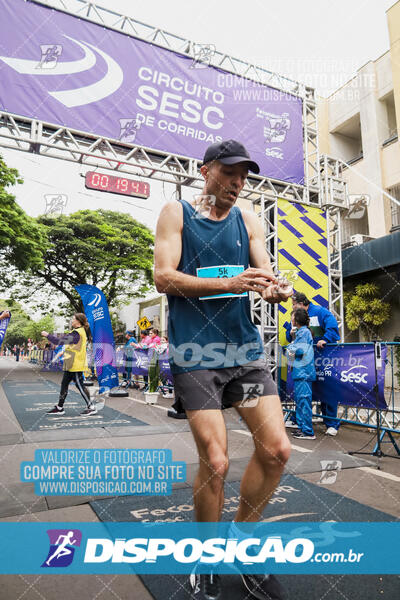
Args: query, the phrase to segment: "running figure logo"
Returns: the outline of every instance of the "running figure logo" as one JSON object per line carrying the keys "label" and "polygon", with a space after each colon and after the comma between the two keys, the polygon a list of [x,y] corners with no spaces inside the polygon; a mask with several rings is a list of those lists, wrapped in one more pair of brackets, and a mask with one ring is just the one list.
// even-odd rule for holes
{"label": "running figure logo", "polygon": [[266,142],[281,143],[285,141],[287,133],[290,129],[291,125],[291,121],[288,113],[283,113],[280,115],[266,112],[265,117],[267,121],[267,125],[264,128],[264,137]]}
{"label": "running figure logo", "polygon": [[327,485],[331,485],[335,483],[337,478],[338,473],[342,467],[342,461],[336,460],[320,460],[321,468],[321,474],[320,479],[318,483]]}
{"label": "running figure logo", "polygon": [[63,194],[45,194],[44,196],[46,203],[45,215],[51,214],[60,215],[63,213],[63,208],[65,208],[67,204],[68,199],[67,195]]}
{"label": "running figure logo", "polygon": [[50,542],[50,546],[47,558],[41,566],[44,567],[66,567],[71,564],[74,556],[75,548],[80,546],[82,538],[82,534],[80,530],[70,529],[54,529],[47,531]]}
{"label": "running figure logo", "polygon": [[262,396],[264,389],[264,385],[260,383],[242,383],[243,391],[243,398],[239,406],[244,407],[253,407],[257,405],[259,397]]}
{"label": "running figure logo", "polygon": [[211,44],[194,43],[192,48],[193,52],[193,60],[189,67],[190,68],[205,68],[210,66],[211,60],[215,53],[216,49],[215,45]]}
{"label": "running figure logo", "polygon": [[56,67],[58,59],[61,55],[62,51],[62,45],[41,45],[41,60],[37,67],[35,68],[40,69],[51,69]]}
{"label": "running figure logo", "polygon": [[141,123],[136,118],[124,118],[119,119],[120,126],[120,130],[119,139],[124,142],[131,143],[135,142],[138,130],[141,128]]}
{"label": "running figure logo", "polygon": [[191,218],[194,219],[198,219],[209,218],[211,211],[212,207],[215,206],[216,200],[215,195],[207,194],[197,194],[193,196],[195,201],[194,208],[195,212],[193,214]]}

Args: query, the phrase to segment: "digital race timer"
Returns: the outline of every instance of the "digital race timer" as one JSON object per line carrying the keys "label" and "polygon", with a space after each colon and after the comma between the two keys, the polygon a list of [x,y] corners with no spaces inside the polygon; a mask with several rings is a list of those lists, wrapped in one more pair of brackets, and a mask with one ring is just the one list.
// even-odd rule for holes
{"label": "digital race timer", "polygon": [[126,195],[143,198],[148,198],[150,194],[150,187],[148,183],[134,180],[119,176],[109,175],[91,171],[88,171],[85,176],[85,187],[91,189],[113,193]]}

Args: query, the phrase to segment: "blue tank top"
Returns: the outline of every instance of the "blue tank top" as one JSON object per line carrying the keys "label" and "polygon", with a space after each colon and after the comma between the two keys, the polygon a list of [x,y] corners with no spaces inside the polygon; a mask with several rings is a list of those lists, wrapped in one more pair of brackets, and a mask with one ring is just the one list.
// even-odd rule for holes
{"label": "blue tank top", "polygon": [[[259,359],[263,354],[263,345],[258,331],[251,319],[248,293],[235,297],[190,298],[168,295],[169,313],[169,350],[171,370],[174,374],[202,369],[212,369],[238,366]],[[178,271],[195,276],[204,276],[204,271],[198,274],[197,269],[207,267],[217,267],[211,270],[212,276],[225,276],[226,269],[236,272],[249,267],[249,239],[240,209],[234,206],[227,217],[219,222],[206,218],[199,218],[194,208],[186,201],[180,199],[183,209],[182,251]]]}

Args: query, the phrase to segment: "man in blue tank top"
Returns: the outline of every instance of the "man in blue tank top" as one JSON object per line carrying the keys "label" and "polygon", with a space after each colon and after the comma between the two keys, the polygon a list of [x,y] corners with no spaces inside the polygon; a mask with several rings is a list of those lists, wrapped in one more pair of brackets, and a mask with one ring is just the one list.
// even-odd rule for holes
{"label": "man in blue tank top", "polygon": [[[197,522],[219,522],[224,502],[224,481],[228,468],[227,435],[222,409],[233,407],[246,423],[253,437],[255,449],[241,481],[239,508],[231,527],[231,535],[241,540],[249,536],[236,523],[256,523],[262,519],[262,512],[278,483],[290,453],[290,444],[285,431],[281,406],[274,381],[266,364],[262,340],[251,318],[248,291],[258,292],[266,302],[277,303],[287,300],[292,293],[291,287],[281,287],[273,272],[266,250],[263,229],[256,215],[234,206],[250,171],[259,173],[259,168],[242,144],[233,140],[212,144],[206,151],[201,171],[205,181],[202,195],[190,203],[182,200],[166,203],[160,215],[156,232],[154,277],[157,290],[168,294],[170,358],[175,387],[176,409],[185,411],[197,446],[199,457],[199,470],[194,483],[194,503]],[[284,597],[282,587],[273,575],[241,575],[246,591],[258,599],[280,600]],[[194,573],[191,577],[192,597],[197,599],[218,600],[221,596],[219,576],[213,573],[202,575]]]}

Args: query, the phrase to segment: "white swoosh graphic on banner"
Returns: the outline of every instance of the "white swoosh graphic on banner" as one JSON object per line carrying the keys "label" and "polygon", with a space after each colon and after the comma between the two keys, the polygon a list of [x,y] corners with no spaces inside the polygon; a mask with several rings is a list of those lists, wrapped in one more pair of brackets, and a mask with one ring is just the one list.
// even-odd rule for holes
{"label": "white swoosh graphic on banner", "polygon": [[115,92],[121,85],[123,81],[123,72],[118,63],[102,51],[91,44],[87,43],[87,45],[99,53],[106,62],[108,69],[106,74],[102,79],[95,83],[87,86],[71,90],[56,92],[49,92],[50,95],[69,108],[84,105],[101,100]]}
{"label": "white swoosh graphic on banner", "polygon": [[85,51],[85,56],[81,59],[75,61],[63,62],[59,62],[53,69],[42,69],[38,68],[39,61],[37,60],[22,59],[0,56],[0,60],[1,60],[18,72],[22,74],[45,76],[43,75],[66,75],[81,72],[92,68],[96,63],[96,57],[94,53],[82,43],[66,35],[63,37],[65,37],[79,45]]}
{"label": "white swoosh graphic on banner", "polygon": [[101,300],[101,295],[97,293],[96,293],[94,297],[88,304],[88,306],[92,306],[93,304],[96,308],[98,306]]}

